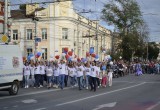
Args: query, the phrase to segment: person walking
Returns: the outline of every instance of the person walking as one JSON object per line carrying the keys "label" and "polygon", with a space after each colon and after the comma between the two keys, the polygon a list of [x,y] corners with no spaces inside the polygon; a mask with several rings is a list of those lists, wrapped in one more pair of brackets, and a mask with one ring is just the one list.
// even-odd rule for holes
{"label": "person walking", "polygon": [[35,74],[34,73],[35,65],[33,61],[30,66],[31,76],[30,74],[31,84],[32,88],[33,87],[35,83]]}
{"label": "person walking", "polygon": [[89,88],[89,84],[91,71],[90,63],[88,61],[85,67],[85,86],[87,90]]}
{"label": "person walking", "polygon": [[40,87],[43,87],[44,85],[45,73],[45,66],[43,62],[40,62],[40,75],[41,73],[40,82]]}
{"label": "person walking", "polygon": [[79,90],[82,90],[83,86],[83,76],[84,68],[81,63],[82,62],[79,62],[77,68],[76,67],[77,71],[77,76],[78,82]]}
{"label": "person walking", "polygon": [[62,90],[63,90],[64,86],[65,73],[66,67],[65,61],[61,60],[59,66],[59,84],[61,85],[59,85]]}
{"label": "person walking", "polygon": [[30,68],[28,62],[25,63],[27,64],[25,64],[23,69],[24,73],[25,87],[23,88],[29,88],[29,78],[31,73]]}
{"label": "person walking", "polygon": [[53,73],[53,69],[49,63],[47,67],[46,66],[46,71],[47,81],[47,85],[48,89],[50,89],[52,84]]}
{"label": "person walking", "polygon": [[59,84],[59,73],[60,69],[59,68],[58,63],[55,63],[53,70],[54,72],[53,71],[54,77],[54,83],[53,87],[54,87],[58,88]]}
{"label": "person walking", "polygon": [[113,74],[113,70],[110,68],[108,72],[108,77],[109,87],[113,86],[112,85],[112,80]]}
{"label": "person walking", "polygon": [[91,70],[91,74],[90,77],[91,75],[90,80],[91,92],[94,88],[94,93],[96,90],[96,77],[98,73],[97,67],[96,67],[94,62],[92,62]]}
{"label": "person walking", "polygon": [[38,87],[39,89],[40,87],[40,80],[41,76],[40,71],[40,66],[38,62],[36,62],[35,65],[34,73],[35,75],[35,83],[34,88]]}

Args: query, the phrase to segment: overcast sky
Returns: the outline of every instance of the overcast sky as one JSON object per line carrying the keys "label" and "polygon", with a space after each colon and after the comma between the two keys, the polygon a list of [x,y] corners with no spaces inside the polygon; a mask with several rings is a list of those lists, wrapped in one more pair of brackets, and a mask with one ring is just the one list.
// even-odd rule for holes
{"label": "overcast sky", "polygon": [[[141,10],[143,13],[144,20],[145,20],[149,27],[150,33],[150,41],[153,41],[160,42],[160,10],[160,0],[137,0],[141,8]],[[88,18],[93,19],[99,19],[101,21],[100,23],[107,28],[111,30],[115,29],[114,28],[113,26],[109,26],[104,22],[101,20],[100,19],[101,11],[104,5],[104,3],[108,3],[109,0],[78,0],[74,0],[73,5],[74,3],[74,8],[77,9],[75,10]],[[54,1],[52,0],[10,0],[11,2],[11,4],[18,3],[27,3],[32,1],[33,2],[50,1]],[[81,13],[82,11],[83,10],[87,11],[90,10],[94,12],[92,13]],[[16,7],[15,6],[10,9],[16,9]]]}

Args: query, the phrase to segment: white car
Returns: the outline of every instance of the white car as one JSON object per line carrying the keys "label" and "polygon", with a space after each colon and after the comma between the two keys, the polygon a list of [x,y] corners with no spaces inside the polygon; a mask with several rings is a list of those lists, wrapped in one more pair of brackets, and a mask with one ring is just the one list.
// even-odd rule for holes
{"label": "white car", "polygon": [[9,91],[9,94],[12,95],[16,95],[18,92],[20,85],[20,81],[22,81],[23,75],[23,66],[22,53],[19,47],[20,46],[14,45],[0,45],[0,90],[7,91],[5,90]]}

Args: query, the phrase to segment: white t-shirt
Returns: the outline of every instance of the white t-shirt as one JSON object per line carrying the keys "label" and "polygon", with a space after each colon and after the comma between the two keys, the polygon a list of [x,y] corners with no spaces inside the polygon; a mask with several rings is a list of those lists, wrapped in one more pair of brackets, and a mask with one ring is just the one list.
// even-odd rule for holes
{"label": "white t-shirt", "polygon": [[30,75],[30,66],[24,66],[24,75]]}
{"label": "white t-shirt", "polygon": [[34,66],[30,66],[31,74],[32,75],[34,75],[34,71],[35,67]]}
{"label": "white t-shirt", "polygon": [[59,71],[60,71],[59,67],[54,67],[54,76],[59,76]]}
{"label": "white t-shirt", "polygon": [[68,66],[66,66],[65,71],[65,75],[68,75],[69,70],[68,72]]}
{"label": "white t-shirt", "polygon": [[97,76],[99,79],[100,75],[99,77],[100,73],[100,67],[97,67]]}
{"label": "white t-shirt", "polygon": [[98,71],[96,66],[91,66],[91,75],[89,76],[96,77],[98,72]]}
{"label": "white t-shirt", "polygon": [[40,66],[36,66],[34,70],[34,74],[40,74]]}
{"label": "white t-shirt", "polygon": [[113,77],[113,72],[108,72],[108,77],[111,78]]}
{"label": "white t-shirt", "polygon": [[70,68],[68,67],[69,72],[69,76],[74,77],[76,73],[76,69],[74,68]]}
{"label": "white t-shirt", "polygon": [[52,76],[53,74],[53,68],[51,67],[46,67],[46,75],[48,76]]}
{"label": "white t-shirt", "polygon": [[84,67],[82,66],[80,66],[76,68],[77,70],[77,77],[79,77],[83,76]]}
{"label": "white t-shirt", "polygon": [[86,74],[84,75],[89,75],[90,77],[91,73],[91,68],[89,67],[85,67],[85,72]]}
{"label": "white t-shirt", "polygon": [[40,74],[43,75],[45,74],[45,66],[44,65],[40,65]]}
{"label": "white t-shirt", "polygon": [[59,75],[63,74],[67,74],[65,73],[66,71],[65,72],[66,69],[66,65],[64,64],[59,64]]}

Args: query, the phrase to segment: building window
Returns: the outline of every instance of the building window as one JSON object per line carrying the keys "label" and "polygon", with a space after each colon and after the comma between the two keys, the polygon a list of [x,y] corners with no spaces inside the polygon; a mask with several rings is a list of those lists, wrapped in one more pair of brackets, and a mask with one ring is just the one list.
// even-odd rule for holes
{"label": "building window", "polygon": [[32,29],[27,29],[27,40],[32,40]]}
{"label": "building window", "polygon": [[13,30],[13,40],[18,40],[18,30]]}
{"label": "building window", "polygon": [[42,39],[47,39],[47,29],[46,28],[42,28],[41,32],[42,30]]}
{"label": "building window", "polygon": [[62,28],[62,39],[68,39],[68,28]]}
{"label": "building window", "polygon": [[32,48],[28,48],[27,51],[27,56],[29,56],[32,52],[33,51]]}
{"label": "building window", "polygon": [[42,58],[45,60],[47,60],[47,48],[43,48],[41,49],[45,52],[42,53]]}

